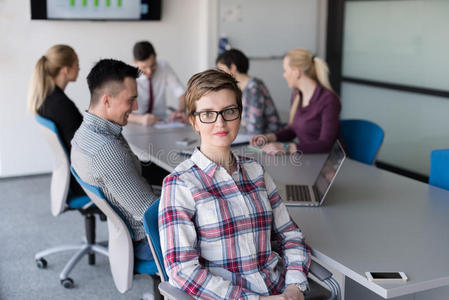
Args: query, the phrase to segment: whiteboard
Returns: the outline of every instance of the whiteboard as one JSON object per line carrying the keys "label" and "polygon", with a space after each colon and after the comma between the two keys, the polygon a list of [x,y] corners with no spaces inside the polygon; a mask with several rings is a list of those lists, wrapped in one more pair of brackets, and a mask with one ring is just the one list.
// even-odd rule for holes
{"label": "whiteboard", "polygon": [[242,50],[249,57],[258,58],[281,57],[290,49],[301,47],[316,53],[318,40],[318,27],[319,1],[315,0],[221,0],[219,6],[219,36],[228,38],[231,47]]}
{"label": "whiteboard", "polygon": [[448,91],[449,87],[449,78],[447,69],[449,65],[449,16],[449,0],[406,0],[408,1],[398,0],[394,1],[345,1],[345,14],[343,52],[343,76],[404,85]]}

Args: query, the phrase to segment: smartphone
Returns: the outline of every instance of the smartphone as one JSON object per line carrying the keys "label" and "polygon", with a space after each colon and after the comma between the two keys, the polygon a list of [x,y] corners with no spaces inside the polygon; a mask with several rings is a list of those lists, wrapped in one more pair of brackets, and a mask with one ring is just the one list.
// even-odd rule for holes
{"label": "smartphone", "polygon": [[404,282],[408,280],[408,279],[404,272],[365,272],[366,276],[369,281],[390,282]]}

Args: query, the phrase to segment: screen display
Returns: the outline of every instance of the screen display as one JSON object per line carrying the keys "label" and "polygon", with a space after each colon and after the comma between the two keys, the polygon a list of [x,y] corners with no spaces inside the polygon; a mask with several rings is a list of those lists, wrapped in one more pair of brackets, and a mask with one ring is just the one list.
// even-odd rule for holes
{"label": "screen display", "polygon": [[31,0],[31,13],[32,19],[63,20],[122,20],[127,21],[136,20],[160,20],[161,14],[161,0]]}
{"label": "screen display", "polygon": [[332,181],[335,176],[342,161],[345,157],[345,154],[339,142],[336,142],[330,152],[315,182],[314,186],[314,190],[316,198],[317,199],[321,200],[324,196],[328,189]]}
{"label": "screen display", "polygon": [[402,279],[401,275],[397,272],[370,272],[371,276],[372,274],[373,279]]}

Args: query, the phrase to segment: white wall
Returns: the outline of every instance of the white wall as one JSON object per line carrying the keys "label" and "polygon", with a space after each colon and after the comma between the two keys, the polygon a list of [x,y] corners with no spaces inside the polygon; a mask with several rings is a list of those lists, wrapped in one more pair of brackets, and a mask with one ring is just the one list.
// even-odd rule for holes
{"label": "white wall", "polygon": [[0,104],[2,108],[0,112],[0,177],[47,172],[51,170],[50,152],[40,136],[32,115],[26,108],[26,96],[31,73],[36,61],[52,44],[63,43],[71,45],[79,55],[81,69],[77,82],[68,85],[66,92],[82,112],[88,107],[89,95],[85,78],[93,64],[101,58],[114,58],[119,59],[132,64],[132,46],[136,41],[147,39],[154,44],[159,58],[168,60],[184,84],[192,74],[202,70],[208,66],[210,33],[208,23],[208,10],[213,9],[214,1],[202,0],[165,0],[162,4],[162,20],[149,22],[102,22],[80,21],[43,21],[30,19],[30,1],[2,0],[0,10]]}
{"label": "white wall", "polygon": [[[217,50],[219,5],[218,0],[162,0],[162,20],[149,22],[109,22],[73,21],[30,21],[30,1],[0,0],[0,119],[0,177],[17,176],[49,172],[51,168],[51,155],[40,135],[32,114],[26,110],[26,97],[30,76],[36,60],[51,46],[57,43],[65,43],[71,45],[79,55],[81,69],[77,82],[68,84],[66,93],[76,104],[80,111],[86,110],[89,102],[89,95],[85,78],[95,62],[102,58],[116,58],[132,64],[131,50],[134,43],[139,40],[148,39],[154,44],[159,58],[168,60],[184,84],[191,75],[214,65]],[[321,6],[320,31],[311,33],[319,41],[318,52],[324,54],[325,20],[325,6]],[[282,18],[272,17],[270,22],[283,22]],[[325,4],[327,0],[314,0]]]}

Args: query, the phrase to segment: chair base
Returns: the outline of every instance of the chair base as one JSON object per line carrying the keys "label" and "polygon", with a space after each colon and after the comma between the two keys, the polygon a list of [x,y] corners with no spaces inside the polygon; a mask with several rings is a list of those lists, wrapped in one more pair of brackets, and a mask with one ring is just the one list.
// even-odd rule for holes
{"label": "chair base", "polygon": [[66,264],[59,276],[60,281],[63,286],[67,288],[73,287],[73,280],[69,276],[70,273],[83,256],[86,255],[92,256],[95,253],[101,254],[108,257],[108,248],[103,246],[104,243],[97,243],[93,244],[87,243],[81,243],[79,244],[63,245],[54,247],[38,252],[35,256],[36,263],[39,268],[46,268],[46,262],[44,257],[52,254],[66,251],[77,250],[76,252]]}

